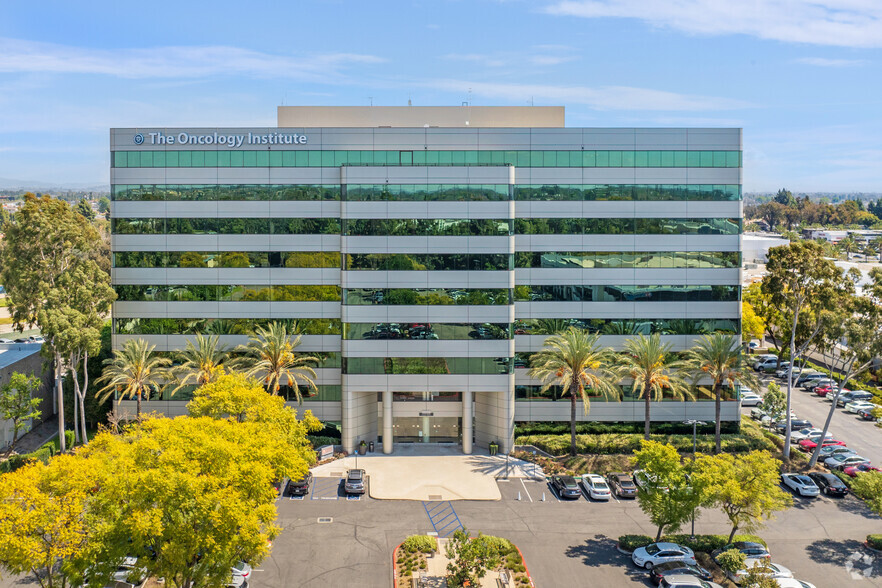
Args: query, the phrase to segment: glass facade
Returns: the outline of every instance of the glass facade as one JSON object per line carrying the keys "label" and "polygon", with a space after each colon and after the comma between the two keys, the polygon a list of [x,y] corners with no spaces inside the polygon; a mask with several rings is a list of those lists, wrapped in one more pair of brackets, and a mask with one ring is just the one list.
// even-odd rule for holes
{"label": "glass facade", "polygon": [[683,301],[691,302],[704,301],[740,301],[740,286],[704,285],[583,285],[548,285],[516,286],[514,290],[515,302],[638,302]]}
{"label": "glass facade", "polygon": [[119,268],[340,268],[341,258],[339,252],[327,251],[288,252],[284,251],[266,252],[240,251],[219,251],[209,252],[187,251],[118,251],[113,254],[113,266]]}
{"label": "glass facade", "polygon": [[349,305],[508,305],[512,303],[511,289],[464,289],[442,288],[384,288],[380,289],[366,288],[357,288],[343,290],[343,303]]}
{"label": "glass facade", "polygon": [[338,218],[115,218],[110,219],[112,233],[119,235],[142,234],[216,234],[239,235],[276,234],[283,235],[306,234],[340,234],[340,222]]}
{"label": "glass facade", "polygon": [[532,167],[627,167],[676,168],[680,167],[741,168],[741,151],[655,150],[536,150],[532,151],[514,150],[302,150],[295,151],[269,150],[254,151],[204,150],[169,150],[165,151],[114,151],[112,161],[114,168],[184,167],[328,167],[351,166],[501,166]]}
{"label": "glass facade", "polygon": [[230,185],[202,184],[115,184],[112,190],[112,199],[116,201],[339,201],[341,197],[341,185],[288,185],[234,184]]}
{"label": "glass facade", "polygon": [[512,234],[514,221],[507,219],[343,219],[343,234],[349,236],[507,236]]}
{"label": "glass facade", "polygon": [[343,374],[434,374],[438,375],[449,374],[510,374],[512,369],[512,360],[508,357],[493,358],[481,357],[343,357]]}
{"label": "glass facade", "polygon": [[266,301],[274,302],[291,301],[340,301],[341,287],[329,285],[116,285],[117,300],[122,301]]}
{"label": "glass facade", "polygon": [[741,187],[735,184],[574,184],[553,184],[549,185],[515,185],[514,190],[514,199],[521,201],[737,201],[741,200]]}
{"label": "glass facade", "polygon": [[343,338],[349,340],[358,340],[362,339],[375,340],[393,340],[404,339],[427,340],[503,340],[512,338],[512,325],[508,323],[343,323]]}
{"label": "glass facade", "polygon": [[725,268],[730,269],[741,268],[741,252],[688,251],[642,252],[633,251],[619,252],[579,252],[523,251],[515,253],[515,266],[519,268]]}
{"label": "glass facade", "polygon": [[640,234],[663,235],[737,235],[741,233],[741,220],[730,218],[517,218],[515,222],[515,232],[520,235],[541,234]]}
{"label": "glass facade", "polygon": [[309,335],[341,335],[341,321],[337,319],[315,319],[307,318],[285,319],[228,318],[114,318],[113,329],[114,334],[133,335],[194,335],[199,333],[217,335],[248,335],[258,327],[266,327],[273,321],[287,324],[289,331]]}
{"label": "glass facade", "polygon": [[718,332],[737,334],[741,331],[740,320],[715,318],[699,319],[668,319],[636,318],[605,319],[595,318],[547,318],[545,319],[516,319],[513,326],[515,335],[549,335],[573,327],[604,335],[630,335],[658,333],[664,335],[698,335]]}
{"label": "glass facade", "polygon": [[344,254],[344,269],[349,270],[421,271],[508,271],[513,269],[513,256],[509,254],[378,254]]}

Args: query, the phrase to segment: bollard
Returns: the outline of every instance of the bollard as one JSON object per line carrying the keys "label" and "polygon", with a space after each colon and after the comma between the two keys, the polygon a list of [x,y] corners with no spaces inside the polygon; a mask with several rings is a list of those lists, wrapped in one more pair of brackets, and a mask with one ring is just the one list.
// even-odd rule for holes
{"label": "bollard", "polygon": [[541,501],[543,501],[544,503],[545,499],[545,493],[544,490],[542,494]]}
{"label": "bollard", "polygon": [[520,501],[521,501],[521,493],[519,490],[517,500]]}

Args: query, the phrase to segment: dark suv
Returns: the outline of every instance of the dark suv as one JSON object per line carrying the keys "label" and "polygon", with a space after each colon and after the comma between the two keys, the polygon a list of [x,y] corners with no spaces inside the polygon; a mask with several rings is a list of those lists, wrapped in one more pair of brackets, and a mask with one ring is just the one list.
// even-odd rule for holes
{"label": "dark suv", "polygon": [[350,469],[347,474],[344,484],[344,489],[347,494],[365,494],[365,470],[361,469]]}
{"label": "dark suv", "polygon": [[292,496],[304,496],[308,494],[309,490],[309,486],[312,480],[312,476],[311,472],[307,472],[301,479],[295,481],[293,480],[288,483],[288,494]]}
{"label": "dark suv", "polygon": [[637,494],[637,487],[630,476],[624,473],[618,472],[620,473],[612,473],[607,476],[607,480],[609,485],[616,496],[620,497],[635,498]]}

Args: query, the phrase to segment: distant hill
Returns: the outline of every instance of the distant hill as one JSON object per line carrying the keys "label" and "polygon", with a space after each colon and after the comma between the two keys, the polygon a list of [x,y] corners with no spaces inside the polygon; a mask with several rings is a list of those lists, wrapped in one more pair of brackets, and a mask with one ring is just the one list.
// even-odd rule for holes
{"label": "distant hill", "polygon": [[37,192],[53,194],[74,193],[87,193],[91,192],[99,194],[104,194],[109,193],[109,185],[98,183],[67,183],[61,184],[42,181],[13,179],[7,178],[0,178],[0,194],[11,194],[15,195],[27,192]]}

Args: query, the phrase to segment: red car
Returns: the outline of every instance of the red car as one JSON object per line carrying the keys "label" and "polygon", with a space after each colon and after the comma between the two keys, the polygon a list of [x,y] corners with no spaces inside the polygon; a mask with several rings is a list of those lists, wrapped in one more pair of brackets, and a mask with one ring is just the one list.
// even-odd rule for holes
{"label": "red car", "polygon": [[[813,451],[817,445],[817,441],[810,439],[804,439],[798,442],[800,447],[803,451],[809,452]],[[831,438],[826,438],[822,444],[822,447],[827,446],[840,446],[845,447],[847,443]]]}
{"label": "red car", "polygon": [[845,468],[844,473],[852,477],[856,477],[859,473],[875,471],[877,472],[882,471],[878,468],[871,466],[868,464],[858,464],[858,465]]}
{"label": "red car", "polygon": [[[836,386],[828,385],[819,386],[814,389],[814,391],[818,396],[825,397],[829,393],[836,391]],[[843,389],[841,393],[849,392],[849,389]]]}

